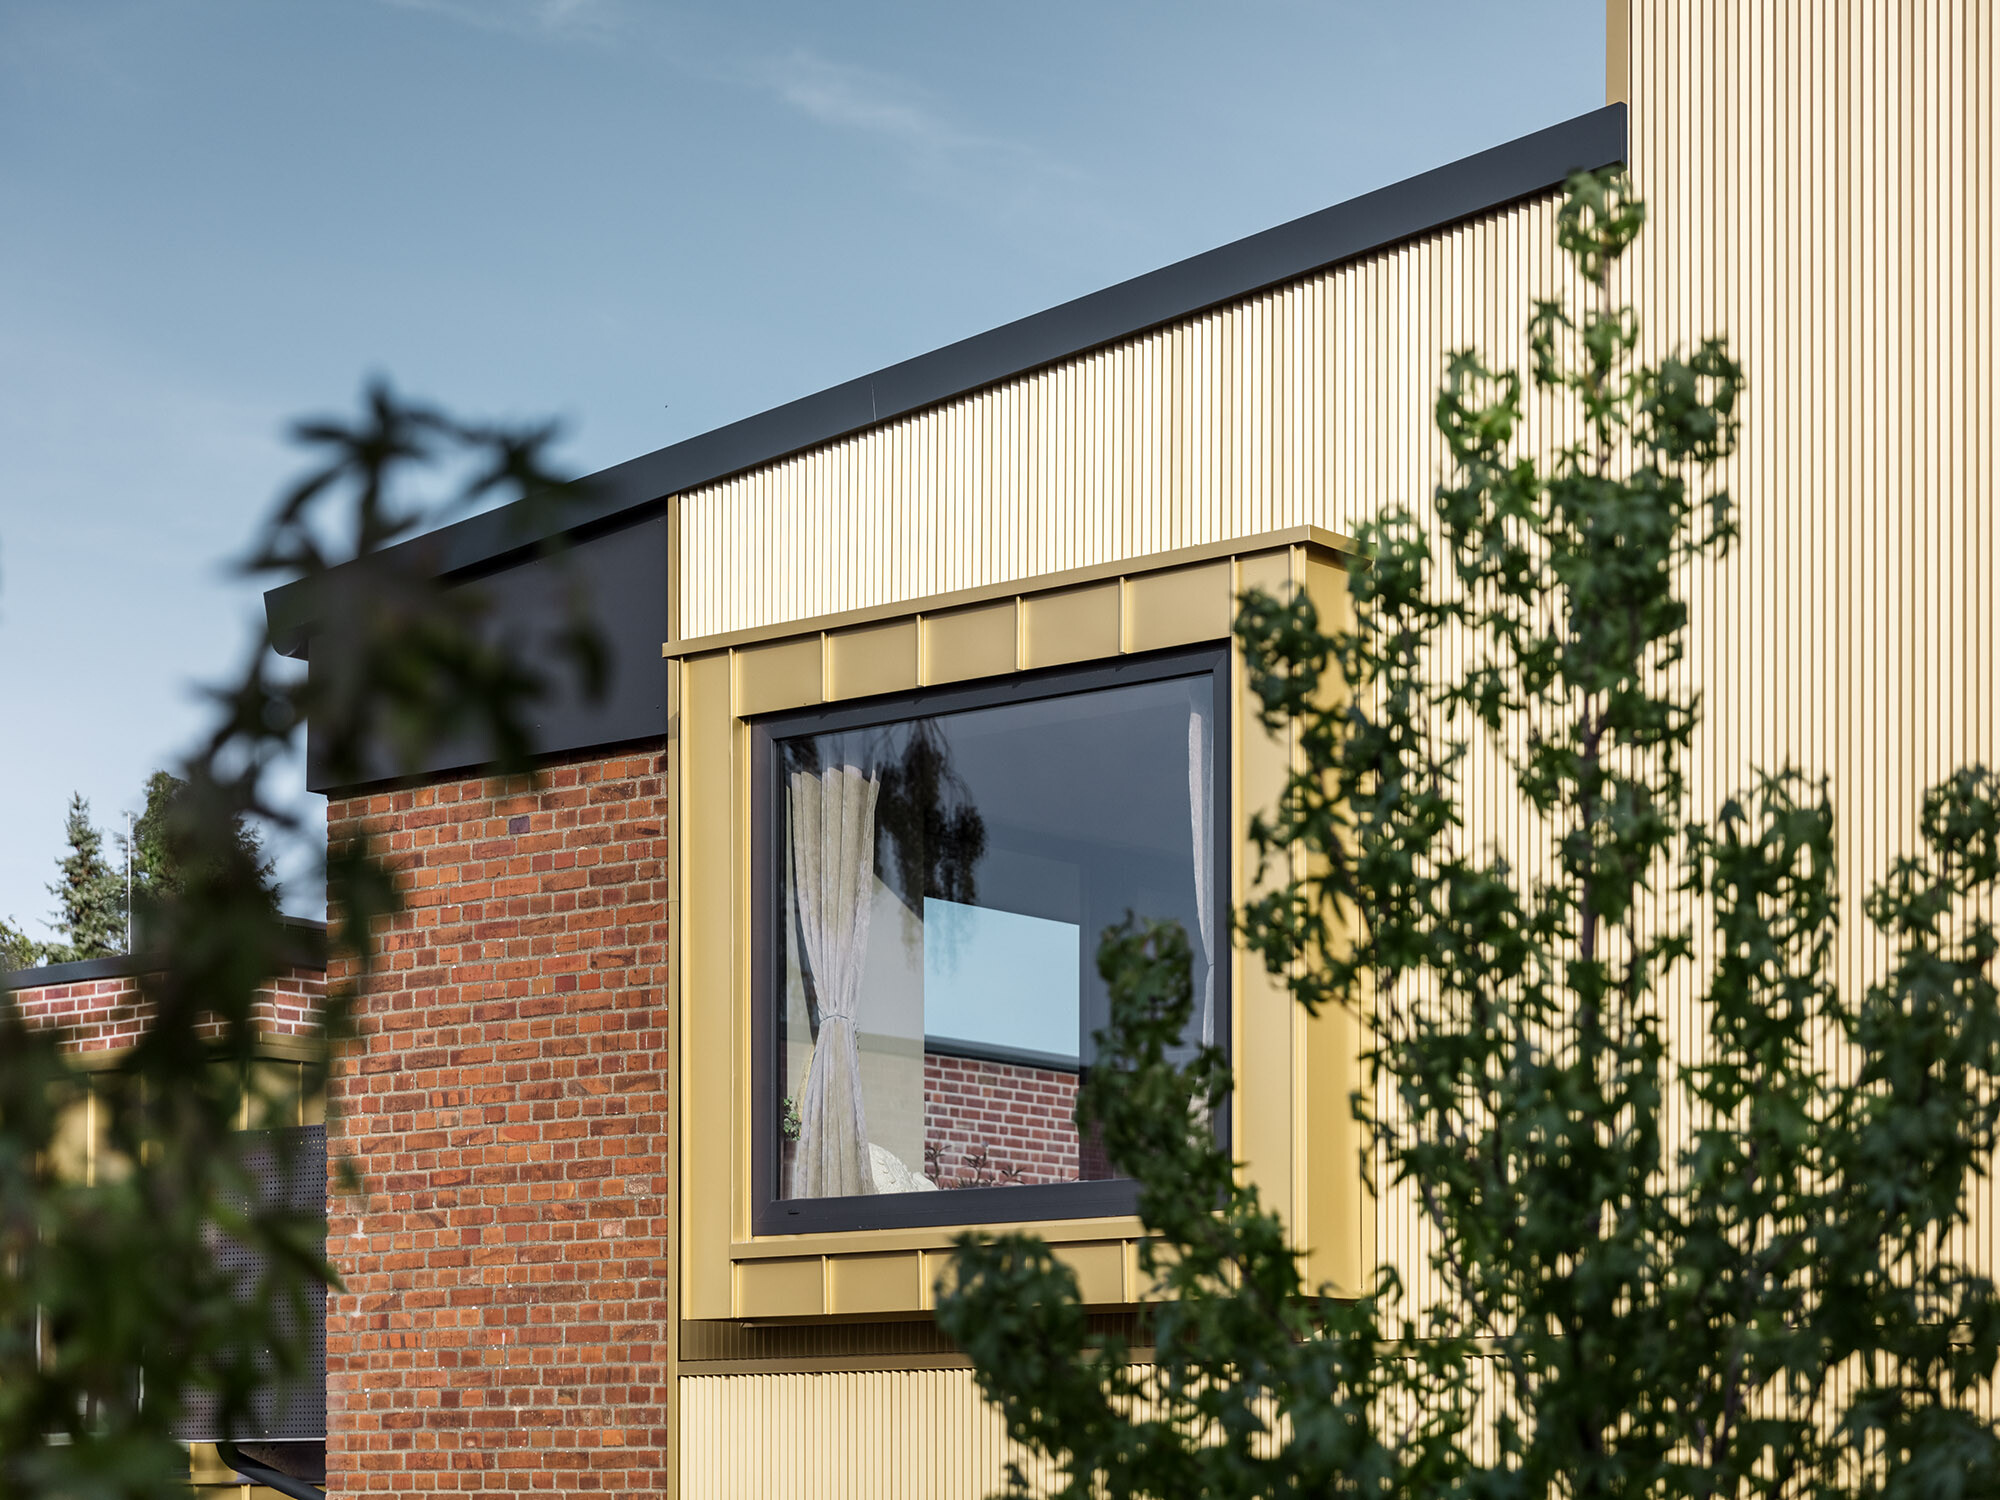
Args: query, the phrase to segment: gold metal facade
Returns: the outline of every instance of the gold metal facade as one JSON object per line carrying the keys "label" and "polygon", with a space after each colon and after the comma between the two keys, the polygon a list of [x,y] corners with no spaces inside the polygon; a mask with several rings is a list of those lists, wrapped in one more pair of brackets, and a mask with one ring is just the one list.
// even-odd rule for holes
{"label": "gold metal facade", "polygon": [[980,1497],[995,1491],[1007,1461],[1019,1462],[1035,1481],[1050,1478],[1030,1456],[1008,1444],[1001,1420],[981,1401],[969,1370],[949,1369],[694,1377],[681,1380],[680,1493],[686,1497],[812,1497],[816,1500],[934,1500],[938,1497]]}
{"label": "gold metal facade", "polygon": [[[1669,4],[1638,0],[1631,14],[1632,169],[1653,217],[1632,264],[1631,290],[1660,346],[1721,331],[1748,372],[1742,447],[1729,479],[1740,505],[1741,541],[1731,559],[1689,580],[1694,619],[1690,663],[1704,697],[1706,721],[1694,768],[1697,805],[1711,809],[1756,767],[1794,763],[1829,777],[1841,820],[1842,858],[1853,897],[1914,843],[1918,795],[1956,765],[2000,754],[2000,616],[1994,605],[2000,538],[1994,519],[1994,16],[1987,3]],[[1884,957],[1859,919],[1847,925],[1847,981],[1876,970]]]}
{"label": "gold metal facade", "polygon": [[[1855,985],[1887,958],[1858,916],[1860,892],[1912,843],[1921,789],[1964,761],[2000,759],[2000,527],[1994,503],[1994,15],[1984,0],[1612,0],[1609,93],[1629,101],[1631,170],[1652,217],[1624,279],[1656,350],[1721,332],[1749,373],[1742,450],[1729,471],[1743,535],[1731,558],[1688,576],[1695,621],[1689,664],[1707,720],[1690,770],[1698,810],[1710,811],[1762,769],[1790,763],[1828,779],[1838,810],[1849,910],[1841,980]],[[1303,525],[1344,533],[1385,502],[1422,502],[1442,460],[1429,411],[1447,350],[1474,344],[1496,361],[1526,362],[1522,327],[1531,298],[1561,289],[1552,199],[1518,205],[679,498],[680,636],[709,637],[1020,581]],[[996,1483],[1002,1441],[962,1370],[804,1371],[688,1377],[681,1382],[681,1475],[688,1495],[980,1494]],[[1519,848],[1533,833],[1491,760],[1471,787],[1476,835]],[[1416,1215],[1391,1199],[1377,1212],[1376,1251],[1415,1272],[1424,1250]],[[1992,1265],[1997,1205],[1986,1193],[1975,1253]]]}
{"label": "gold metal facade", "polygon": [[[1303,530],[1245,541],[1240,551],[1189,549],[1115,571],[1042,578],[1034,586],[893,605],[877,616],[810,622],[724,643],[686,642],[679,663],[679,848],[684,876],[677,939],[680,1007],[680,1291],[684,1346],[704,1320],[905,1317],[931,1311],[935,1283],[949,1270],[956,1228],[753,1235],[751,1219],[751,1030],[755,1005],[748,900],[751,876],[747,716],[1186,645],[1227,642],[1233,599],[1248,588],[1308,590],[1331,618],[1346,598],[1336,538]],[[1357,1141],[1345,1110],[1358,1043],[1351,1018],[1330,1013],[1312,1020],[1240,952],[1231,965],[1230,1043],[1246,1086],[1233,1098],[1233,1139],[1267,1198],[1297,1231],[1317,1277],[1353,1287],[1374,1255],[1352,1162]],[[1136,1218],[1058,1220],[1035,1225],[1077,1274],[1086,1302],[1113,1308],[1141,1302],[1148,1288],[1138,1269]],[[1263,732],[1235,661],[1228,762],[1234,767],[1234,827],[1278,794],[1293,750]],[[1255,895],[1256,860],[1243,842],[1222,889],[1235,904]]]}
{"label": "gold metal facade", "polygon": [[1427,486],[1427,419],[1442,351],[1472,338],[1487,343],[1509,327],[1554,260],[1552,204],[1529,203],[1438,237],[1251,298],[680,497],[681,637],[703,637],[1093,566],[1305,525],[1345,532],[1386,494],[1421,495]]}

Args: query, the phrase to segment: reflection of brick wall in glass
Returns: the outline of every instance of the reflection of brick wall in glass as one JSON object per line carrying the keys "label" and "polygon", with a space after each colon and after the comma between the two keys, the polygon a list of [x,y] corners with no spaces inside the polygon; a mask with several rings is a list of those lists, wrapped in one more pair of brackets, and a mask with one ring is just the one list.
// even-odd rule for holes
{"label": "reflection of brick wall in glass", "polygon": [[[758,950],[766,954],[775,1025],[755,1039],[766,1092],[755,1149],[775,1203],[759,1233],[989,1220],[1130,1212],[1130,1196],[1103,1191],[1120,1178],[1096,1138],[1079,1138],[1074,1115],[1078,1088],[1110,1006],[1095,960],[1096,934],[1133,912],[1180,923],[1209,952],[1215,873],[1224,867],[1210,810],[1227,792],[1212,746],[1227,680],[1214,647],[1134,663],[1094,664],[1026,679],[954,686],[900,701],[855,701],[759,720],[754,760],[760,791]],[[982,1194],[945,1209],[937,1191],[1026,1190],[1016,1210]],[[799,1210],[814,1202],[851,1201],[853,1210]]]}
{"label": "reflection of brick wall in glass", "polygon": [[1076,1073],[1024,1065],[931,1054],[925,1058],[925,1171],[940,1187],[1071,1182],[1079,1177],[1079,1150],[1074,1118],[1077,1077]]}

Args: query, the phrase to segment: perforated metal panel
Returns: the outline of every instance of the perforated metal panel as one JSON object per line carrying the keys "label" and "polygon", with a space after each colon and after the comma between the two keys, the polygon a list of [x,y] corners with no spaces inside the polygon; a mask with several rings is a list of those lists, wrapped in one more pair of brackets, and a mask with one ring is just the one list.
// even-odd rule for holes
{"label": "perforated metal panel", "polygon": [[[305,1316],[309,1319],[307,1365],[300,1378],[278,1385],[274,1358],[260,1353],[257,1366],[270,1383],[255,1401],[248,1421],[239,1421],[235,1433],[223,1433],[216,1398],[203,1392],[190,1397],[180,1435],[185,1441],[202,1442],[228,1437],[284,1442],[323,1440],[325,1433],[325,1287],[316,1285],[306,1289]],[[326,1206],[326,1150],[324,1126],[246,1133],[246,1162],[255,1177],[260,1207],[283,1206],[324,1217]],[[263,1258],[238,1243],[217,1234],[214,1248],[219,1264],[231,1274],[241,1295],[251,1295],[263,1271]]]}

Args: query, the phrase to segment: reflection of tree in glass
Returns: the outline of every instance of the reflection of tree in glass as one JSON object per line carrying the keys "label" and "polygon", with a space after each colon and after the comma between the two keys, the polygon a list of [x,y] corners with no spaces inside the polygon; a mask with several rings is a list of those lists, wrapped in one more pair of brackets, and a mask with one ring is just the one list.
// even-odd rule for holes
{"label": "reflection of tree in glass", "polygon": [[[986,828],[963,778],[953,769],[944,739],[933,720],[879,727],[848,736],[804,737],[783,742],[784,772],[820,775],[827,763],[851,763],[880,777],[876,807],[877,873],[911,911],[922,916],[926,896],[969,905],[976,901],[976,866],[986,850]],[[922,925],[905,928],[902,939],[911,952],[919,952],[928,940],[950,948],[955,936],[948,926],[927,935]],[[817,1039],[819,1024],[818,993],[809,964],[800,964],[812,1036]],[[796,915],[787,884],[787,941],[797,944]],[[789,873],[791,856],[788,831],[786,860]]]}
{"label": "reflection of tree in glass", "polygon": [[899,890],[916,911],[926,896],[970,905],[976,901],[976,867],[987,846],[984,821],[971,802],[970,790],[951,765],[947,747],[934,721],[916,721],[899,757],[883,765],[876,812],[878,837],[886,842],[892,856]]}

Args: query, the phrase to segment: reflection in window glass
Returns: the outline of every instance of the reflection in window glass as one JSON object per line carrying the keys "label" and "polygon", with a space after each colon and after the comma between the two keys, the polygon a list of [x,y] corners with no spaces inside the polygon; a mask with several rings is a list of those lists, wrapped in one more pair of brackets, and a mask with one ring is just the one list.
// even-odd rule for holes
{"label": "reflection in window glass", "polygon": [[1075,1094],[1109,1010],[1095,966],[1096,935],[1129,912],[1181,920],[1195,948],[1197,1004],[1188,1044],[1215,1036],[1213,679],[1205,672],[776,740],[777,902],[779,1197],[817,1199],[1105,1179],[1116,1175],[1100,1145],[1077,1135]]}
{"label": "reflection in window glass", "polygon": [[969,1055],[988,1048],[1074,1068],[1080,1056],[1080,929],[1077,924],[928,897],[924,901],[924,1005],[927,1051]]}

